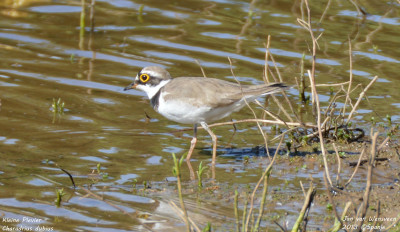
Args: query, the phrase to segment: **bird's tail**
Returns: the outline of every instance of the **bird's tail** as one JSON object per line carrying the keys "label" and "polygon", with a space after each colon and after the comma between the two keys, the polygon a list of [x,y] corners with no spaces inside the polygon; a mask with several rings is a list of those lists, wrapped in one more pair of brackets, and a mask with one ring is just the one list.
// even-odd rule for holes
{"label": "bird's tail", "polygon": [[269,83],[271,84],[255,85],[242,86],[242,93],[246,98],[250,98],[250,99],[254,97],[255,98],[259,96],[272,94],[288,88],[288,87],[286,84],[282,83]]}

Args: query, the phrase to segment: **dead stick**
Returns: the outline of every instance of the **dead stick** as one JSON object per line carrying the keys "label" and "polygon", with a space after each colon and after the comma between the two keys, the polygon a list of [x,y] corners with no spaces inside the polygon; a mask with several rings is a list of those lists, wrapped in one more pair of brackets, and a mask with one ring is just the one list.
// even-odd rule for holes
{"label": "dead stick", "polygon": [[301,222],[304,220],[304,216],[307,210],[310,207],[313,200],[315,193],[316,195],[316,189],[315,191],[311,182],[309,189],[307,193],[307,196],[304,203],[299,215],[292,229],[292,232],[296,232],[299,230]]}
{"label": "dead stick", "polygon": [[345,187],[349,184],[352,180],[360,165],[362,157],[364,153],[366,148],[364,146],[363,149],[361,152],[358,162],[354,171],[349,180],[346,182]]}
{"label": "dead stick", "polygon": [[[178,216],[184,221],[185,221],[184,214],[182,210],[183,209],[180,209],[171,199],[170,202],[169,202],[173,209],[177,211],[175,212],[178,212]],[[189,221],[192,225],[194,227],[195,231],[200,232],[201,230],[199,228],[190,217],[188,217]]]}
{"label": "dead stick", "polygon": [[317,128],[317,126],[313,124],[309,123],[304,123],[286,122],[272,120],[258,119],[246,119],[242,120],[239,120],[231,122],[230,122],[215,123],[208,126],[211,127],[226,125],[229,125],[246,122],[258,122],[271,124],[275,124],[293,126],[302,126],[310,128]]}
{"label": "dead stick", "polygon": [[324,183],[326,188],[327,196],[328,194],[328,199],[331,205],[332,205],[332,209],[333,209],[336,220],[340,222],[341,226],[343,224],[341,218],[340,218],[336,209],[336,206],[334,202],[330,191],[330,187],[328,185],[327,179],[325,174],[325,172],[323,176],[324,178]]}
{"label": "dead stick", "polygon": [[329,84],[316,84],[316,87],[327,87],[338,86],[342,86],[349,83],[349,81],[341,83]]}
{"label": "dead stick", "polygon": [[[321,114],[320,110],[319,97],[316,91],[315,83],[315,79],[312,76],[312,74],[309,69],[308,71],[309,77],[310,78],[310,82],[312,86],[313,94],[315,99],[317,111],[317,120],[318,132],[320,143],[321,150],[323,157],[325,172],[330,185],[331,186],[332,186],[332,182],[330,176],[328,166],[326,154],[322,132],[321,123]],[[306,0],[306,4],[307,2],[307,0]]]}
{"label": "dead stick", "polygon": [[350,68],[349,83],[347,92],[346,97],[343,108],[343,114],[342,112],[343,117],[345,115],[346,107],[347,102],[350,100],[350,94],[352,82],[353,77],[352,64],[352,49],[351,42],[350,38],[348,38],[349,46],[349,58]]}
{"label": "dead stick", "polygon": [[338,162],[338,169],[336,179],[336,185],[338,185],[340,180],[341,164],[340,156],[337,148],[334,142],[333,145],[336,155]]}
{"label": "dead stick", "polygon": [[[376,153],[376,144],[378,133],[379,132],[372,133],[373,132],[371,127],[371,133],[371,134],[372,142],[369,161],[368,166],[367,178],[367,182],[366,189],[363,196],[363,201],[360,206],[358,210],[356,218],[363,218],[367,215],[366,214],[368,208],[370,191],[371,191],[371,186],[373,171]],[[365,221],[361,220],[358,223],[357,228],[361,228],[364,222]]]}
{"label": "dead stick", "polygon": [[358,99],[352,110],[349,115],[347,119],[346,124],[348,124],[354,112],[358,106],[365,94],[365,93],[372,85],[378,78],[378,76],[375,76],[373,79],[365,88],[360,94]]}
{"label": "dead stick", "polygon": [[[257,119],[257,116],[255,112],[251,107],[247,101],[245,97],[243,92],[241,83],[238,81],[233,71],[233,67],[232,62],[229,56],[228,58],[230,65],[230,69],[232,74],[234,78],[238,84],[240,88],[242,96],[247,106],[251,111],[253,114],[255,119]],[[257,125],[261,134],[263,137],[266,148],[268,151],[268,141],[266,136],[267,136],[262,129],[262,128],[259,122],[257,122]],[[268,156],[270,160],[271,160],[270,156]]]}
{"label": "dead stick", "polygon": [[247,230],[250,219],[252,215],[253,206],[254,202],[254,197],[256,192],[262,181],[268,173],[272,168],[272,166],[274,163],[276,157],[283,141],[283,136],[275,152],[274,156],[272,160],[268,166],[265,170],[255,187],[252,193],[250,200],[250,206],[248,214],[246,220],[245,226],[245,230]]}

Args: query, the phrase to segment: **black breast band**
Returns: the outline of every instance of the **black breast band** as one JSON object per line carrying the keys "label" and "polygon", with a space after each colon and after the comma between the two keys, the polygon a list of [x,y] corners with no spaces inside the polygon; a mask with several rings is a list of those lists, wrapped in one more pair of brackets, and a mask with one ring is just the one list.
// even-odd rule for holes
{"label": "black breast band", "polygon": [[161,92],[161,88],[162,89],[161,87],[156,94],[150,99],[150,102],[153,108],[153,109],[157,111],[158,109],[159,104],[159,100]]}

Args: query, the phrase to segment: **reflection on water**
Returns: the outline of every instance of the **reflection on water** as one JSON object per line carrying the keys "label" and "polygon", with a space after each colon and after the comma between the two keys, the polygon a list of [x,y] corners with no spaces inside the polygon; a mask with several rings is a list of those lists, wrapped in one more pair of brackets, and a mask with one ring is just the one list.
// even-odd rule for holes
{"label": "reflection on water", "polygon": [[[7,217],[21,219],[26,216],[43,219],[43,223],[9,223],[8,226],[48,226],[60,231],[82,230],[99,231],[117,231],[144,230],[148,226],[155,230],[185,230],[181,220],[172,210],[165,196],[176,201],[171,153],[181,155],[188,150],[192,133],[191,127],[167,121],[152,110],[143,92],[137,91],[123,92],[124,88],[142,67],[156,64],[167,68],[173,76],[202,76],[197,60],[208,76],[250,84],[262,83],[266,36],[271,35],[270,51],[276,59],[268,63],[277,65],[285,82],[294,86],[300,73],[301,59],[305,53],[305,68],[310,68],[309,35],[297,23],[297,18],[301,18],[301,9],[292,1],[271,1],[250,5],[248,1],[148,1],[144,3],[134,0],[112,1],[97,1],[94,8],[86,5],[85,26],[80,35],[81,2],[39,0],[31,1],[17,1],[8,0],[0,2],[0,153],[2,161],[0,168],[0,211]],[[387,114],[392,116],[392,122],[399,122],[400,80],[398,76],[400,50],[399,31],[392,28],[400,23],[397,3],[390,4],[394,11],[388,11],[389,3],[364,3],[369,15],[364,19],[359,16],[351,3],[345,1],[340,4],[333,3],[316,30],[324,33],[319,42],[317,74],[318,83],[335,83],[347,81],[349,76],[348,35],[353,43],[353,71],[355,84],[367,85],[375,75],[380,77],[368,93],[369,103],[361,104],[356,118],[361,126],[369,121],[372,116],[384,121]],[[256,182],[266,160],[264,151],[253,149],[264,142],[255,124],[239,124],[235,130],[228,126],[215,129],[220,145],[217,169],[218,182],[230,188]],[[272,188],[282,188],[287,181],[286,193],[297,192],[299,180],[305,182],[309,176],[321,180],[322,173],[318,165],[307,164],[307,169],[291,172],[286,170],[286,165],[277,163],[273,173]],[[234,221],[231,208],[220,202],[214,202],[220,208],[216,211],[195,202],[195,196],[188,194],[188,203],[196,220],[204,224],[212,219],[219,228],[232,228]],[[211,140],[204,131],[200,131],[199,142],[193,158],[195,167],[201,160],[209,164]],[[74,177],[76,184],[102,195],[110,203],[72,191],[69,177],[59,167],[69,171]],[[65,103],[65,111],[53,121],[52,101],[60,97]],[[317,24],[325,8],[325,2],[313,3],[312,10]],[[65,194],[61,207],[55,207],[56,189],[64,188]],[[320,88],[321,100],[326,104],[332,96],[328,88]],[[235,119],[253,118],[251,111],[244,110],[231,116]],[[135,191],[145,187],[143,180],[163,194]],[[294,104],[298,99],[298,91],[294,88],[287,91]],[[277,206],[274,212],[298,212],[298,208],[292,209]],[[311,120],[310,114],[299,105],[304,120]],[[243,166],[243,156],[252,157],[248,166]],[[232,59],[235,79],[232,75],[227,57]],[[270,106],[271,111],[281,114],[276,106]],[[90,23],[92,11],[95,24]],[[185,168],[184,179],[188,177]],[[311,225],[318,227],[318,221]]]}

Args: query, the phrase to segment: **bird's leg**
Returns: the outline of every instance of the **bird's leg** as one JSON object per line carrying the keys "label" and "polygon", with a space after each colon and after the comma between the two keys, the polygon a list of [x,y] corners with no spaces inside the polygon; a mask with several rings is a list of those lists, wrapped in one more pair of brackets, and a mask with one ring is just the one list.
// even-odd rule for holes
{"label": "bird's leg", "polygon": [[194,124],[194,134],[192,139],[190,148],[187,156],[186,159],[187,164],[190,172],[190,176],[193,181],[195,178],[194,172],[192,166],[190,162],[190,159],[194,149],[197,142],[197,124]]}
{"label": "bird's leg", "polygon": [[215,179],[215,169],[216,157],[217,139],[216,135],[210,130],[206,122],[200,122],[201,126],[208,132],[212,139],[213,144],[212,157],[212,178]]}

